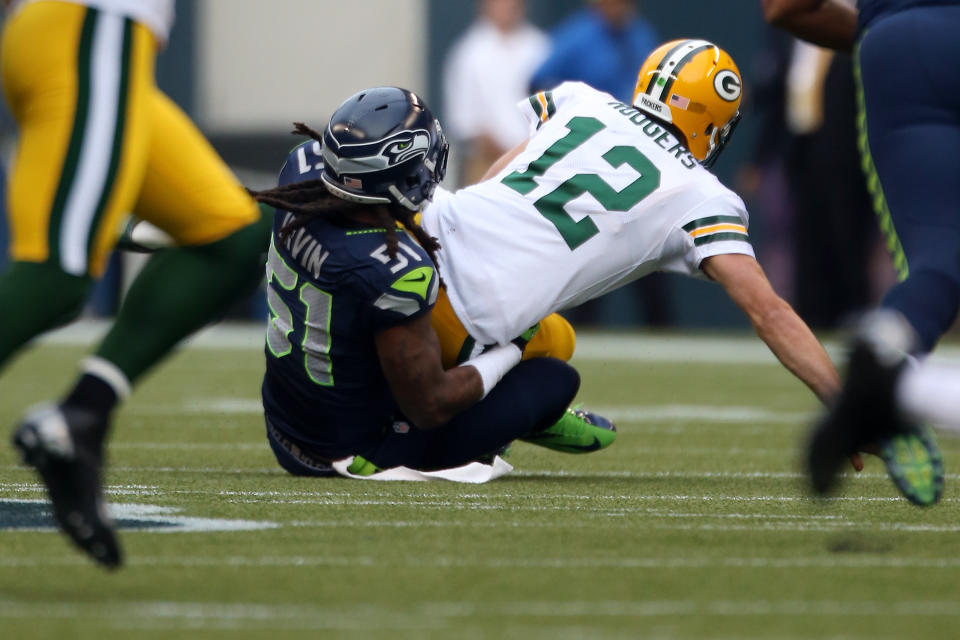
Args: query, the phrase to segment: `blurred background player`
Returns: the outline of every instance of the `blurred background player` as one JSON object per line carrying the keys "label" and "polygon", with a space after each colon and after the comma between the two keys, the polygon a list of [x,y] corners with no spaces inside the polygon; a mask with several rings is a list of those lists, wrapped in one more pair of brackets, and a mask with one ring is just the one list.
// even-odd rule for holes
{"label": "blurred background player", "polygon": [[786,70],[785,121],[789,135],[789,145],[785,151],[790,203],[794,210],[792,239],[795,262],[796,310],[811,327],[822,329],[838,328],[869,306],[871,256],[879,241],[872,214],[870,198],[862,181],[850,178],[860,171],[855,128],[856,104],[850,57],[791,38],[789,65]]}
{"label": "blurred background player", "polygon": [[490,455],[518,438],[535,440],[538,445],[574,452],[588,452],[610,445],[616,435],[610,422],[584,411],[566,411],[579,386],[579,375],[567,364],[554,358],[533,358],[520,363],[525,340],[507,341],[447,370],[441,365],[440,346],[429,319],[442,281],[434,262],[437,243],[422,230],[413,216],[432,196],[446,169],[447,144],[438,122],[418,96],[401,88],[383,87],[362,91],[340,105],[322,135],[300,123],[295,131],[314,138],[292,150],[275,189],[253,193],[259,201],[277,208],[267,268],[270,317],[262,394],[268,439],[280,465],[294,475],[320,476],[333,475],[367,476],[396,467],[425,471],[448,470]]}
{"label": "blurred background player", "polygon": [[849,178],[860,174],[860,163],[856,131],[856,95],[850,56],[817,47],[771,26],[764,30],[764,46],[755,58],[748,111],[758,130],[750,160],[738,173],[739,191],[763,220],[763,241],[758,256],[775,288],[793,302],[797,312],[814,330],[842,327],[875,303],[892,283],[893,277],[872,211],[872,203],[863,181]]}
{"label": "blurred background player", "polygon": [[[553,88],[566,81],[581,81],[626,103],[632,100],[637,70],[659,42],[659,38],[651,25],[641,15],[636,0],[588,0],[583,8],[573,14],[551,31],[551,53],[530,79],[530,93]],[[597,323],[605,315],[618,316],[617,307],[634,307],[640,302],[645,323],[649,326],[661,327],[670,325],[673,317],[667,283],[661,274],[654,274],[613,294],[605,300],[586,303],[568,314],[574,323]]]}
{"label": "blurred background player", "polygon": [[565,81],[581,81],[596,89],[610,94],[625,102],[631,99],[634,87],[636,71],[658,43],[659,39],[653,28],[640,14],[635,0],[587,0],[586,6],[566,19],[550,33],[550,53],[530,79],[531,92],[554,87]]}
{"label": "blurred background player", "polygon": [[514,105],[528,94],[529,78],[548,52],[548,38],[525,19],[526,0],[477,0],[477,19],[454,45],[444,71],[444,87],[445,104],[456,105],[445,118],[445,128],[453,143],[453,154],[460,164],[460,184],[471,184],[478,181],[492,163],[502,154],[524,139],[526,135],[525,124]]}
{"label": "blurred background player", "polygon": [[106,567],[121,564],[121,552],[103,503],[101,477],[104,444],[112,412],[137,380],[187,335],[219,316],[234,299],[253,288],[262,276],[262,256],[268,242],[269,222],[193,124],[154,84],[156,51],[165,43],[173,18],[173,0],[97,0],[65,2],[23,0],[10,3],[2,39],[3,88],[20,134],[11,173],[8,197],[12,262],[0,276],[0,305],[11,311],[0,316],[0,364],[36,335],[71,320],[80,312],[94,280],[101,275],[123,219],[131,211],[167,232],[181,247],[153,257],[133,283],[113,325],[93,356],[84,361],[79,381],[58,405],[45,406],[29,414],[15,431],[14,443],[27,463],[37,468],[48,489],[60,527],[85,551]]}
{"label": "blurred background player", "polygon": [[[811,42],[843,50],[854,50],[855,77],[859,88],[859,140],[867,185],[901,281],[882,300],[881,307],[899,312],[918,335],[914,353],[928,354],[956,319],[960,301],[960,219],[955,210],[960,191],[956,177],[960,171],[960,154],[949,152],[960,145],[960,81],[955,74],[937,72],[939,63],[960,51],[956,36],[960,21],[960,2],[953,0],[860,0],[858,11],[837,0],[763,0],[766,19]],[[929,468],[941,456],[932,438],[917,436],[910,467]],[[889,81],[892,77],[910,78],[908,89]],[[949,150],[931,156],[930,148]]]}

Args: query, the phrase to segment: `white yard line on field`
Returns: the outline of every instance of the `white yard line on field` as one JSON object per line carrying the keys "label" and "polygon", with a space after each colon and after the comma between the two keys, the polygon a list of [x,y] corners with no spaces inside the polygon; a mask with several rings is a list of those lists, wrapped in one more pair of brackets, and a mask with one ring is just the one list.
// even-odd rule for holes
{"label": "white yard line on field", "polygon": [[[919,533],[944,533],[952,535],[960,531],[960,525],[921,525],[910,523],[882,523],[839,520],[762,522],[754,524],[723,524],[705,523],[699,524],[671,523],[655,524],[644,520],[643,524],[646,528],[667,531],[753,532],[802,533],[814,532],[825,533],[852,533],[880,531]],[[331,520],[297,521],[290,524],[303,527],[328,528],[346,527],[396,529],[449,528],[540,529],[544,526],[542,522],[522,519],[512,520],[499,519],[496,523],[481,523],[432,521],[358,520],[345,521]],[[619,522],[610,518],[622,517],[627,514],[611,510],[585,510],[576,511],[596,511],[598,515],[593,518],[564,523],[563,527],[567,529],[587,529],[596,528],[608,530],[618,527],[636,529],[638,525],[636,520]],[[723,518],[723,515],[690,515],[699,518]],[[672,517],[664,514],[650,514],[651,519]],[[727,516],[739,516],[742,514],[727,514]],[[757,518],[767,517],[758,514]]]}
{"label": "white yard line on field", "polygon": [[[644,443],[633,447],[617,445],[619,454],[660,456],[667,455],[678,455],[741,456],[743,460],[751,456],[759,458],[775,456],[781,459],[785,451],[781,448],[739,447],[715,447],[659,446],[655,443]],[[159,442],[114,442],[109,445],[111,450],[179,451],[214,451],[263,453],[271,450],[265,438],[262,443],[181,443]]]}
{"label": "white yard line on field", "polygon": [[265,437],[262,443],[179,443],[157,442],[113,442],[108,446],[113,450],[175,450],[182,451],[205,450],[230,451],[270,451],[269,445]]}
{"label": "white yard line on field", "polygon": [[[179,403],[167,404],[150,404],[134,402],[124,410],[126,414],[137,416],[195,415],[214,415],[218,414],[237,415],[263,415],[262,400],[258,397],[188,397],[183,399]],[[169,426],[183,426],[179,424],[173,424]]]}
{"label": "white yard line on field", "polygon": [[[611,494],[597,493],[583,494],[511,491],[506,493],[458,493],[455,498],[460,502],[535,502],[539,501],[551,503],[560,500],[601,504],[605,502],[648,502],[688,504],[705,502],[718,503],[726,502],[751,504],[786,503],[810,503],[812,498],[802,495],[735,495],[713,494]],[[269,491],[206,489],[177,489],[159,486],[131,484],[106,486],[105,493],[112,496],[196,495],[243,499],[253,502],[265,499],[338,499],[342,500],[388,498],[399,504],[409,500],[448,500],[433,493],[405,489],[422,486],[418,484],[405,485],[403,492],[369,491],[365,485],[362,495],[358,496],[350,490],[361,488],[353,483],[343,490]],[[904,500],[897,496],[834,496],[817,499],[817,503],[898,503]],[[37,482],[0,483],[0,493],[27,494],[43,493],[46,489]],[[947,497],[941,499],[940,503],[958,503],[960,497]],[[881,474],[868,474],[875,479],[881,478]],[[321,480],[317,486],[326,486]]]}
{"label": "white yard line on field", "polygon": [[700,421],[710,423],[774,423],[805,424],[814,418],[816,414],[808,412],[778,411],[755,407],[676,404],[674,405],[617,405],[590,407],[591,410],[617,421],[638,422]]}
{"label": "white yard line on field", "polygon": [[[937,557],[923,558],[853,555],[837,555],[788,558],[740,557],[682,557],[611,555],[599,557],[471,557],[431,555],[391,555],[390,560],[369,556],[340,555],[284,556],[140,556],[128,558],[127,564],[132,567],[221,568],[286,568],[407,566],[439,569],[454,568],[475,568],[492,569],[503,568],[558,569],[583,568],[694,570],[726,568],[739,569],[929,569],[947,570],[960,568],[960,557]],[[85,557],[71,554],[63,556],[23,557],[0,557],[0,568],[30,568],[50,566],[85,566],[90,563]],[[0,602],[0,618],[4,607]]]}
{"label": "white yard line on field", "polygon": [[94,604],[79,601],[73,602],[39,603],[20,600],[0,600],[0,619],[98,619],[133,628],[201,629],[257,628],[308,629],[441,629],[459,625],[465,618],[600,618],[703,616],[743,617],[824,616],[851,618],[893,617],[954,618],[960,616],[960,604],[954,601],[904,600],[775,600],[771,599],[709,600],[686,599],[668,600],[581,600],[572,601],[518,600],[497,602],[433,601],[394,605],[363,604],[311,605],[288,604],[146,601],[111,604]]}
{"label": "white yard line on field", "polygon": [[[530,471],[512,471],[509,476],[525,478],[555,477],[589,479],[624,478],[646,480],[675,478],[680,479],[757,479],[761,480],[800,479],[807,477],[803,473],[784,471],[750,471],[738,472],[716,471],[648,471],[644,472],[630,471],[556,471],[549,470]],[[109,470],[114,472],[181,473],[246,475],[287,475],[286,471],[278,467],[237,469],[231,468],[178,466],[124,466],[110,465]],[[887,474],[862,472],[858,474],[841,474],[841,478],[856,481],[888,478]],[[0,471],[25,471],[24,466],[14,465],[0,465]],[[960,474],[944,474],[947,480],[960,480]]]}
{"label": "white yard line on field", "polygon": [[[666,405],[623,405],[591,406],[591,410],[615,420],[636,423],[665,422],[669,423],[695,421],[702,424],[722,423],[725,428],[772,423],[795,424],[805,424],[814,418],[816,414],[803,411],[781,411],[749,406],[695,405],[687,404],[670,404]],[[132,416],[179,415],[262,415],[263,407],[259,398],[226,397],[198,397],[186,398],[175,404],[148,404],[135,402],[125,409],[125,413]],[[180,423],[173,423],[169,426],[181,427]]]}

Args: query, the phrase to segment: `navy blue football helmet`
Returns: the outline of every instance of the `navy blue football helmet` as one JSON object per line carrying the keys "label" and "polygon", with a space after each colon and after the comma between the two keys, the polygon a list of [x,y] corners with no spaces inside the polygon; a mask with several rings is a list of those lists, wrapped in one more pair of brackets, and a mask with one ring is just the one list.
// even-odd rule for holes
{"label": "navy blue football helmet", "polygon": [[437,184],[444,178],[449,147],[440,125],[421,98],[409,90],[393,87],[377,87],[360,92],[346,100],[333,114],[324,132],[322,154],[324,166],[321,178],[331,193],[348,201],[363,203],[395,203],[417,212],[424,202],[431,199]]}

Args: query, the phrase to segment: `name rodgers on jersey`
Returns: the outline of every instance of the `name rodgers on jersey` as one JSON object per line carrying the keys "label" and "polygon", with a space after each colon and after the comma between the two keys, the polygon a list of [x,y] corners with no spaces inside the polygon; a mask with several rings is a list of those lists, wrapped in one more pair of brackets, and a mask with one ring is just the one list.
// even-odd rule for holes
{"label": "name rodgers on jersey", "polygon": [[653,121],[637,108],[622,102],[614,101],[606,104],[624,116],[633,124],[640,128],[643,133],[650,138],[659,146],[675,157],[682,166],[688,169],[692,169],[698,165],[697,160],[676,137],[659,124]]}

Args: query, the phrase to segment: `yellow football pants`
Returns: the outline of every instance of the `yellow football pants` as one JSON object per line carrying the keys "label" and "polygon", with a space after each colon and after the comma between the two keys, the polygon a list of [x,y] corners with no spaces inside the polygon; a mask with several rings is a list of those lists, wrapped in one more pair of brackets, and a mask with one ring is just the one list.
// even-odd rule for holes
{"label": "yellow football pants", "polygon": [[257,206],[192,122],[155,84],[154,68],[157,45],[149,29],[123,16],[67,2],[36,2],[27,4],[5,23],[0,50],[4,93],[20,130],[8,191],[12,259],[33,262],[55,261],[67,274],[101,276],[125,216],[132,213],[160,227],[182,245],[206,244],[218,240],[259,219]]}
{"label": "yellow football pants", "polygon": [[[476,346],[474,339],[470,337],[455,314],[445,290],[441,288],[431,315],[431,323],[440,340],[444,368],[450,368],[467,360]],[[542,357],[549,356],[567,361],[572,357],[575,346],[575,333],[568,321],[557,313],[552,313],[540,322],[540,328],[525,348],[523,358]]]}

